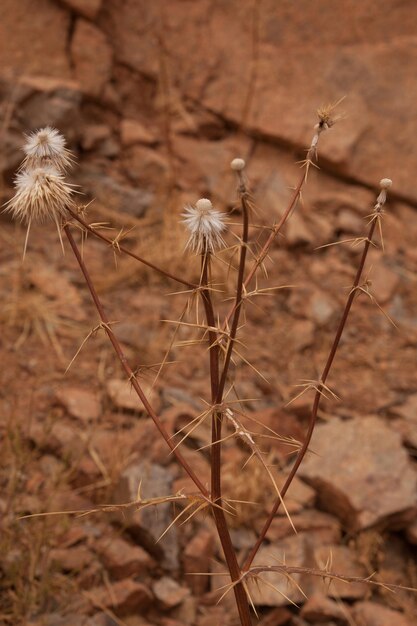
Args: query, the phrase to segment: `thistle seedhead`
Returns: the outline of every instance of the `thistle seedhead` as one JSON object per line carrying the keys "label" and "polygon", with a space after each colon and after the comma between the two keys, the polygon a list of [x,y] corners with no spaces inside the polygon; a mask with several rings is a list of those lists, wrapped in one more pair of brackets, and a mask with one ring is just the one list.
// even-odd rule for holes
{"label": "thistle seedhead", "polygon": [[62,174],[56,169],[51,166],[46,166],[33,169],[24,169],[17,174],[15,181],[15,195],[6,204],[6,210],[12,214],[13,218],[25,223],[42,222],[51,219],[56,222],[60,216],[65,215],[65,208],[73,206],[72,187],[66,183]]}
{"label": "thistle seedhead", "polygon": [[33,169],[45,166],[51,166],[60,172],[65,172],[71,167],[73,160],[72,154],[65,146],[66,142],[64,137],[54,128],[47,126],[26,136],[26,142],[22,148],[26,156],[22,164],[22,169]]}
{"label": "thistle seedhead", "polygon": [[246,163],[245,162],[242,158],[236,158],[232,160],[230,165],[232,169],[233,170],[238,172],[241,171],[245,168]]}
{"label": "thistle seedhead", "polygon": [[225,214],[214,209],[212,204],[209,199],[202,198],[197,201],[195,206],[186,206],[185,211],[182,215],[183,221],[190,233],[186,248],[190,249],[196,253],[201,254],[207,251],[213,252],[224,245],[224,241],[221,235],[226,227],[224,223]]}

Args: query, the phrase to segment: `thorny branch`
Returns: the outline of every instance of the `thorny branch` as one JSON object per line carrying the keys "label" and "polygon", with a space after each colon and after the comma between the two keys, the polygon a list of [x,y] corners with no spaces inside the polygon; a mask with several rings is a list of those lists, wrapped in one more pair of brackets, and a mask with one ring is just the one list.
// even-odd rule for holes
{"label": "thorny branch", "polygon": [[97,292],[68,225],[66,223],[64,230],[84,277],[103,326],[126,374],[132,386],[135,390],[145,409],[154,422],[160,433],[167,443],[175,455],[180,464],[204,496],[208,496],[208,491],[176,447],[162,423],[147,399],[133,371],[130,366],[118,340],[112,329]]}
{"label": "thorny branch", "polygon": [[285,496],[294,478],[309,447],[314,429],[316,424],[318,412],[323,391],[327,389],[326,385],[326,381],[331,369],[349,314],[350,310],[356,294],[356,290],[360,283],[368,253],[371,245],[377,223],[379,224],[386,198],[386,191],[383,187],[377,199],[377,200],[370,223],[370,227],[367,237],[364,241],[364,247],[351,291],[349,293],[337,330],[314,397],[313,406],[305,439],[303,444],[297,455],[293,466],[281,491],[280,498],[277,498],[254,546],[245,560],[243,567],[243,571],[248,571],[259,549],[280,506],[282,500]]}

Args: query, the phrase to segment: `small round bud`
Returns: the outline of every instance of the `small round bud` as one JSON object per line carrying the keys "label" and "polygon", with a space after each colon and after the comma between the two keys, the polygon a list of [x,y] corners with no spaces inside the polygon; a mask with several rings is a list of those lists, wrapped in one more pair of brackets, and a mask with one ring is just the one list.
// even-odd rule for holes
{"label": "small round bud", "polygon": [[213,208],[212,202],[208,199],[204,198],[200,199],[196,202],[196,209],[199,211],[204,212],[212,210]]}
{"label": "small round bud", "polygon": [[381,188],[384,189],[388,189],[392,184],[392,180],[388,178],[383,178],[382,180],[381,178],[380,184],[379,182]]}
{"label": "small round bud", "polygon": [[245,167],[246,163],[245,162],[242,158],[236,158],[232,160],[230,165],[233,171],[242,171]]}

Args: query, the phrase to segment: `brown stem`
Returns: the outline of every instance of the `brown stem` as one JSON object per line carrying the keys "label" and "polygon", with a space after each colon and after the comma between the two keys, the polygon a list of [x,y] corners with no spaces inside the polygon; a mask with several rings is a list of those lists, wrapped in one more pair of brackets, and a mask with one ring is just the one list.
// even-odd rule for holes
{"label": "brown stem", "polygon": [[108,336],[110,341],[131,384],[137,394],[149,416],[151,417],[162,436],[185,471],[195,484],[206,499],[209,495],[207,490],[178,450],[174,442],[171,438],[147,399],[133,371],[130,366],[118,340],[111,328],[107,316],[82,257],[79,249],[71,233],[69,226],[65,225],[64,230],[81,270],[95,305],[104,329]]}
{"label": "brown stem", "polygon": [[[213,514],[217,530],[232,582],[240,581],[241,573],[231,539],[222,505],[221,490],[221,446],[219,442],[221,435],[221,411],[216,410],[216,401],[219,394],[219,347],[217,341],[217,333],[213,330],[208,330],[210,362],[211,394],[213,407],[212,422],[211,469],[211,500],[217,505],[212,507]],[[209,288],[209,271],[210,253],[206,250],[202,256],[202,271],[201,275],[202,295],[208,327],[211,329],[215,328],[215,316]],[[236,583],[233,588],[236,602],[242,626],[251,626],[250,610],[245,590],[242,583]]]}
{"label": "brown stem", "polygon": [[[243,283],[245,290],[249,286],[258,268],[265,259],[273,242],[288,219],[297,202],[301,192],[302,187],[307,178],[307,168],[303,173],[286,209],[278,223],[273,227],[269,236],[256,260],[254,261],[253,265]],[[225,326],[229,323],[230,319],[234,313],[236,305],[233,305],[226,317]]]}
{"label": "brown stem", "polygon": [[294,464],[281,491],[281,498],[277,498],[271,511],[254,546],[246,559],[242,569],[247,572],[256,555],[279,508],[282,500],[286,494],[308,449],[316,423],[318,411],[323,390],[340,342],[347,320],[363,271],[365,263],[375,229],[377,220],[376,216],[372,220],[359,265],[352,288],[348,296],[343,313],[338,326],[335,337],[333,342],[314,398],[312,411],[305,440],[299,451]]}
{"label": "brown stem", "polygon": [[[156,271],[162,275],[183,285],[191,289],[195,289],[198,286],[168,272],[137,255],[118,243],[117,249],[145,265]],[[96,230],[74,211],[67,207],[67,209],[71,216],[77,221],[89,232],[99,239],[114,247],[114,242]]]}
{"label": "brown stem", "polygon": [[220,380],[217,401],[218,405],[221,403],[226,382],[235,340],[237,332],[240,314],[242,306],[242,301],[244,274],[247,253],[247,249],[249,230],[249,208],[247,200],[247,193],[241,173],[239,171],[241,184],[240,188],[243,219],[243,223],[242,242],[238,272],[236,292],[233,317],[229,336],[229,340],[226,353],[222,374]]}

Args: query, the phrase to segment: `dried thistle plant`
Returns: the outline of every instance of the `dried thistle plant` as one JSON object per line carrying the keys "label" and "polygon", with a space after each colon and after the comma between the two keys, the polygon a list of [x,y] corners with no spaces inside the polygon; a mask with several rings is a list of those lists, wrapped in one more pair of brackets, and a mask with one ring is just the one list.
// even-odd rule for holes
{"label": "dried thistle plant", "polygon": [[[355,296],[360,290],[366,259],[378,227],[382,242],[381,220],[391,181],[386,178],[381,180],[379,194],[370,217],[368,234],[357,240],[363,247],[355,278],[344,307],[328,357],[319,380],[308,383],[315,392],[307,433],[303,442],[294,444],[296,458],[283,487],[279,489],[266,458],[251,433],[242,423],[230,397],[234,387],[231,364],[243,358],[239,351],[239,331],[244,308],[252,295],[258,295],[258,285],[249,292],[249,286],[266,260],[270,248],[297,205],[311,165],[315,165],[320,135],[335,124],[334,105],[318,110],[318,118],[299,182],[279,222],[272,227],[261,250],[247,272],[247,254],[250,249],[249,230],[251,215],[251,202],[245,172],[246,165],[244,159],[236,158],[230,164],[236,175],[238,195],[242,213],[241,233],[237,236],[239,257],[236,270],[233,305],[223,321],[217,313],[217,297],[223,297],[224,286],[214,284],[211,274],[211,267],[219,250],[225,245],[226,229],[226,215],[215,209],[209,199],[201,198],[192,206],[185,207],[182,220],[188,232],[187,248],[199,258],[201,279],[196,283],[175,275],[140,257],[120,244],[122,229],[114,240],[103,235],[95,225],[87,223],[85,207],[77,208],[73,199],[73,189],[65,180],[64,175],[73,160],[62,136],[52,128],[43,129],[29,136],[24,148],[25,158],[16,179],[16,194],[5,207],[13,216],[28,225],[25,248],[30,225],[34,221],[52,220],[57,224],[59,234],[63,230],[78,263],[98,314],[100,327],[107,335],[133,389],[176,459],[195,486],[196,493],[167,495],[144,502],[138,494],[137,501],[116,507],[122,509],[152,506],[171,501],[188,503],[176,519],[190,519],[201,510],[210,510],[216,526],[231,581],[224,594],[233,590],[242,626],[251,626],[249,579],[262,583],[262,572],[279,571],[287,579],[298,572],[330,578],[349,579],[328,570],[322,571],[283,566],[253,566],[253,561],[268,532],[270,525],[280,506],[285,507],[284,498],[308,449],[317,419],[321,398],[329,389],[327,381]],[[84,236],[88,233],[109,244],[112,250],[126,254],[187,289],[183,292],[189,300],[180,319],[176,321],[176,329],[188,325],[202,334],[194,343],[207,345],[210,395],[206,409],[172,437],[144,394],[139,376],[130,365],[105,310],[71,229],[76,224]],[[228,517],[235,511],[233,501],[223,497],[223,481],[222,444],[230,438],[243,442],[250,461],[254,457],[266,477],[265,483],[272,489],[268,501],[274,500],[265,523],[243,565],[239,563],[230,535]],[[211,419],[211,437],[206,447],[210,453],[210,480],[198,475],[181,451],[182,444],[205,419]],[[183,320],[190,301],[200,300],[205,318],[201,321],[198,309],[196,323],[189,323]],[[228,426],[233,430],[231,435],[222,433]],[[99,510],[114,510],[110,505]],[[239,501],[239,510],[245,502]]]}
{"label": "dried thistle plant", "polygon": [[60,221],[66,217],[66,210],[75,206],[73,198],[74,188],[66,182],[64,175],[73,160],[70,151],[65,148],[65,139],[57,130],[47,126],[27,136],[23,149],[26,156],[15,179],[15,194],[6,205],[6,210],[10,212],[13,218],[24,223],[27,227],[23,256],[25,256],[30,229],[32,223],[42,223],[46,221],[54,221],[62,244]]}

